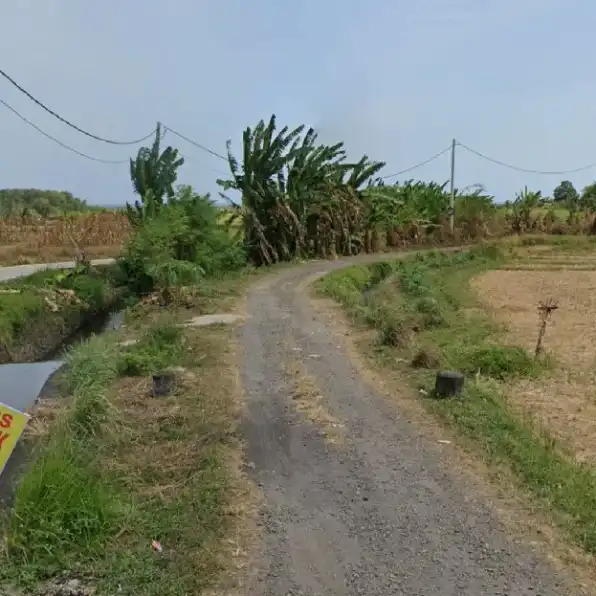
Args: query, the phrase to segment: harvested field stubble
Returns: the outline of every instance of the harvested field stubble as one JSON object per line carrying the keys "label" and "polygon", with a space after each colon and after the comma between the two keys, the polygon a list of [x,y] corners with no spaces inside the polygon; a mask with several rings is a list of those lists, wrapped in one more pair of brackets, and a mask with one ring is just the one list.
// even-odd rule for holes
{"label": "harvested field stubble", "polygon": [[596,271],[563,270],[559,271],[490,271],[475,279],[472,284],[480,297],[490,308],[498,321],[505,324],[510,340],[531,350],[535,347],[539,323],[537,309],[539,301],[551,298],[557,300],[559,306],[547,328],[544,343],[545,351],[553,356],[557,365],[552,374],[536,379],[526,379],[510,384],[507,396],[513,406],[536,419],[572,450],[578,461],[596,461],[596,391],[594,366],[596,362],[596,330],[592,322],[596,316]]}

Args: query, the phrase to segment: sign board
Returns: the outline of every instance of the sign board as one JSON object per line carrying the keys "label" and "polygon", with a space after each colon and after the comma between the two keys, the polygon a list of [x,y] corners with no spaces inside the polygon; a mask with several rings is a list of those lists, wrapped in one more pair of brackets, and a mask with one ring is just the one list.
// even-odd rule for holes
{"label": "sign board", "polygon": [[29,419],[28,415],[0,402],[0,475],[1,475]]}

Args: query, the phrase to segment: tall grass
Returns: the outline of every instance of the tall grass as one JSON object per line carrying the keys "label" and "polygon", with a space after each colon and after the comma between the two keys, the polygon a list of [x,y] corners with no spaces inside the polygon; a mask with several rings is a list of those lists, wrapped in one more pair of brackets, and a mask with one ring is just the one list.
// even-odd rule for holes
{"label": "tall grass", "polygon": [[72,397],[68,408],[63,410],[45,438],[37,447],[35,457],[17,487],[14,506],[7,531],[8,560],[12,569],[20,568],[29,575],[50,575],[66,566],[73,553],[80,552],[90,558],[100,551],[108,536],[112,535],[121,524],[126,511],[125,504],[115,497],[113,484],[102,473],[97,461],[97,445],[94,439],[98,434],[108,432],[106,422],[118,420],[109,405],[108,394],[110,384],[117,376],[117,354],[114,343],[99,336],[78,346],[69,354],[66,364],[65,382]]}

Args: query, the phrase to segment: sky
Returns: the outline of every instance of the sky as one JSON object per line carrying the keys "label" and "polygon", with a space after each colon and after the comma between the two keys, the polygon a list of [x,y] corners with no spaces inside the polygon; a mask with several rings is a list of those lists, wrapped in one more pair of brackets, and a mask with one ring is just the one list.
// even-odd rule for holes
{"label": "sky", "polygon": [[[592,42],[596,3],[586,0],[303,0],[294,3],[282,0],[183,0],[159,1],[3,0],[0,4],[0,67],[50,108],[93,134],[118,140],[141,138],[159,121],[221,154],[229,138],[238,157],[243,129],[276,114],[280,126],[306,124],[317,129],[323,142],[344,141],[350,158],[364,155],[387,162],[383,175],[408,168],[447,148],[453,138],[488,156],[531,170],[567,170],[596,162],[596,54]],[[55,144],[0,105],[0,186],[66,190],[95,204],[122,204],[133,199],[127,164],[106,164],[89,161]],[[571,180],[579,189],[596,179],[596,167],[577,174],[551,176],[521,173],[490,163],[457,146],[455,180],[457,188],[480,183],[501,202],[511,198],[526,185],[549,195],[561,179]],[[50,116],[1,78],[0,97],[42,129],[77,150],[102,159],[126,160],[138,147],[114,146],[89,139]],[[178,180],[217,197],[216,179],[227,174],[227,163],[171,135],[166,138],[187,158]],[[446,155],[397,179],[448,181],[450,157]]]}

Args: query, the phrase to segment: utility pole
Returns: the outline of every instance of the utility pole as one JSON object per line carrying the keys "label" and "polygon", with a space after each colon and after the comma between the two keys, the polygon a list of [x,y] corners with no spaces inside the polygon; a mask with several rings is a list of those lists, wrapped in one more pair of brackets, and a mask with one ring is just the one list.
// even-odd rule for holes
{"label": "utility pole", "polygon": [[450,187],[450,207],[449,211],[450,221],[450,230],[453,234],[454,228],[455,219],[454,215],[455,211],[455,186],[454,182],[455,168],[455,155],[456,141],[455,137],[452,141],[451,154],[451,164]]}

